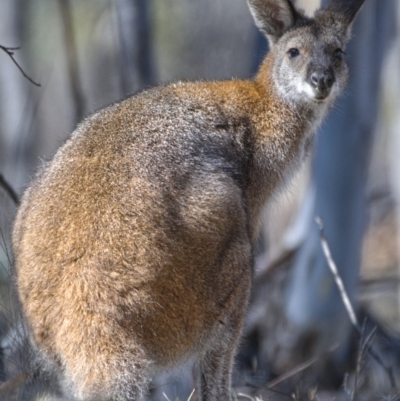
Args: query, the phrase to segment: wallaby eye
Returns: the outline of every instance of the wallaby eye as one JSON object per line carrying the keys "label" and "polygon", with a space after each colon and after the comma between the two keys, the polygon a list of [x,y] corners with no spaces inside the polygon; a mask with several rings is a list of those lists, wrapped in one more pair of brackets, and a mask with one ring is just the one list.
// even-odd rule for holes
{"label": "wallaby eye", "polygon": [[338,60],[342,60],[343,56],[344,54],[345,56],[345,52],[341,49],[339,48],[335,50],[333,54],[335,58],[340,59]]}
{"label": "wallaby eye", "polygon": [[296,48],[293,48],[289,49],[287,53],[288,53],[289,57],[290,58],[294,58],[300,55],[300,51]]}

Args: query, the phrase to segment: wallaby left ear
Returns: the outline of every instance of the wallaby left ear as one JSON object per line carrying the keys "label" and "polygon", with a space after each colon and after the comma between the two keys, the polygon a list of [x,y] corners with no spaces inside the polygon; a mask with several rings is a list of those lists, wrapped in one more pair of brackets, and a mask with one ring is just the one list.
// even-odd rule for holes
{"label": "wallaby left ear", "polygon": [[272,45],[276,43],[279,39],[295,22],[298,16],[296,9],[290,0],[247,0],[249,8],[257,26],[267,37]]}
{"label": "wallaby left ear", "polygon": [[329,0],[326,6],[325,5],[324,11],[333,12],[340,14],[343,16],[345,24],[347,25],[347,28],[349,28],[353,21],[358,11],[359,11],[365,0]]}

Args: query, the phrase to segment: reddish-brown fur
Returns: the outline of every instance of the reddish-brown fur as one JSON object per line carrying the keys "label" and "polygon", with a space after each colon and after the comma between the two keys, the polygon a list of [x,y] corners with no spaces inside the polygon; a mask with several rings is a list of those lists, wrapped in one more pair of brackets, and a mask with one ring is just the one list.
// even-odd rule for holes
{"label": "reddish-brown fur", "polygon": [[[86,119],[39,174],[25,194],[16,220],[13,237],[18,293],[32,342],[41,360],[57,372],[69,398],[83,400],[140,400],[146,392],[146,384],[153,373],[194,357],[199,362],[201,375],[199,397],[205,401],[229,400],[231,365],[243,322],[251,286],[253,247],[257,238],[261,212],[265,203],[296,166],[311,143],[312,132],[336,94],[323,101],[306,98],[303,102],[296,93],[282,93],[288,68],[292,65],[286,58],[288,43],[298,40],[303,44],[311,40],[326,48],[330,34],[344,47],[350,22],[343,19],[340,35],[324,25],[328,12],[315,21],[293,13],[286,0],[278,0],[287,20],[293,21],[283,32],[267,31],[274,45],[254,80],[214,82],[177,83],[151,89],[102,110]],[[338,91],[343,87],[347,72],[344,63],[335,67]],[[258,9],[267,7],[272,0],[248,1],[258,21]],[[314,26],[321,27],[322,40],[311,33]],[[330,12],[340,14],[332,0]],[[276,17],[267,14],[265,24]],[[310,43],[309,55],[316,45]]]}

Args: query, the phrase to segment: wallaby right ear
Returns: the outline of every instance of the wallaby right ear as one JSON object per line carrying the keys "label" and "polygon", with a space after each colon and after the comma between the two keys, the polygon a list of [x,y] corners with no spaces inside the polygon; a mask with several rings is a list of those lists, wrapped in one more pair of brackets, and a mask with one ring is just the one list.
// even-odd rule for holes
{"label": "wallaby right ear", "polygon": [[359,10],[363,5],[365,0],[328,0],[328,1],[323,11],[327,11],[339,13],[341,15],[346,26],[346,28],[349,28]]}
{"label": "wallaby right ear", "polygon": [[295,23],[297,16],[297,12],[290,0],[247,0],[252,15],[258,28],[267,36],[272,45]]}

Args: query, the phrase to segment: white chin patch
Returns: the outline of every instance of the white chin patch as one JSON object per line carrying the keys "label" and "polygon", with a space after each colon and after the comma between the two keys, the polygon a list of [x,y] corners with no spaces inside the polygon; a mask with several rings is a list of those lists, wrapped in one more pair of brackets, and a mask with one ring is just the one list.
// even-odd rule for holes
{"label": "white chin patch", "polygon": [[335,89],[335,84],[334,86],[331,90],[327,97],[323,98],[319,98],[319,94],[309,83],[302,81],[298,81],[296,85],[296,89],[300,97],[303,97],[308,100],[313,100],[322,102],[323,101],[327,101],[331,96]]}

